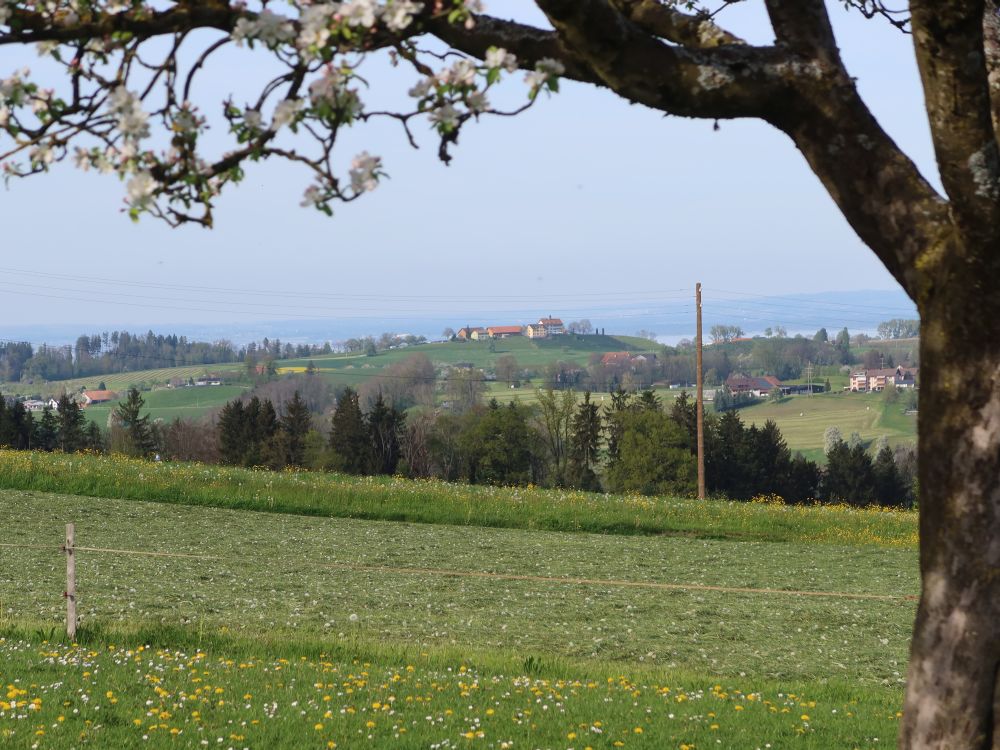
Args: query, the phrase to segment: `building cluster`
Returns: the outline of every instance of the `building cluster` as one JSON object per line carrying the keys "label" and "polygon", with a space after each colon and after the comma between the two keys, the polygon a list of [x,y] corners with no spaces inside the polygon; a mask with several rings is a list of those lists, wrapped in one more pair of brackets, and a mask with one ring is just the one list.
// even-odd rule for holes
{"label": "building cluster", "polygon": [[[84,408],[91,405],[107,403],[117,400],[119,396],[116,392],[105,390],[85,390],[77,395],[76,399],[80,406]],[[23,401],[23,405],[28,412],[42,412],[46,407],[50,408],[54,411],[58,411],[58,400],[51,398],[47,400],[31,399]]]}
{"label": "building cluster", "polygon": [[860,392],[872,392],[881,391],[891,384],[898,388],[916,388],[919,368],[907,368],[900,366],[895,368],[862,370],[851,373],[849,390]]}
{"label": "building cluster", "polygon": [[524,336],[534,339],[566,334],[566,332],[562,319],[551,317],[539,318],[538,322],[525,325],[506,325],[483,327],[475,327],[467,326],[460,329],[456,334],[456,338],[463,340],[480,340],[506,338],[517,336]]}

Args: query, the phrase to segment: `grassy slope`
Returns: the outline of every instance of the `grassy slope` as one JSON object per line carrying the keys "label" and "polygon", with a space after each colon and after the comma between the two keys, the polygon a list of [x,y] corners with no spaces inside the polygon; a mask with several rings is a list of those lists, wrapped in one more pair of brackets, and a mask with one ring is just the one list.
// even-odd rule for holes
{"label": "grassy slope", "polygon": [[[8,740],[58,748],[82,731],[103,746],[129,746],[145,734],[152,746],[196,747],[202,738],[238,747],[371,746],[426,747],[435,742],[466,743],[465,733],[483,747],[613,747],[709,747],[877,747],[894,734],[913,602],[688,591],[654,591],[601,584],[470,579],[322,567],[336,564],[421,567],[548,575],[899,594],[916,591],[916,552],[908,549],[663,537],[620,537],[323,519],[8,491],[1,493],[5,508],[23,521],[3,534],[0,541],[51,546],[51,550],[0,549],[0,607],[13,635],[0,643],[3,677],[40,697],[40,709],[30,726],[0,719]],[[86,649],[41,644],[15,623],[54,626],[62,614],[61,530],[66,520],[76,521],[78,544],[212,554],[216,560],[108,556],[81,551],[78,564]]]}
{"label": "grassy slope", "polygon": [[36,394],[57,396],[65,391],[76,392],[82,388],[95,389],[103,381],[109,390],[123,392],[132,386],[163,384],[174,378],[196,378],[207,373],[238,372],[243,370],[243,364],[213,364],[137,371],[133,372],[105,374],[59,381],[36,383],[0,382],[0,392],[7,394]]}
{"label": "grassy slope", "polygon": [[891,445],[916,442],[916,417],[903,415],[899,405],[886,405],[881,394],[833,393],[790,397],[778,403],[766,402],[743,409],[740,414],[744,422],[762,425],[769,418],[776,422],[789,446],[794,450],[800,450],[810,457],[821,458],[824,444],[824,433],[827,427],[838,426],[845,439],[857,430],[864,441],[872,441],[883,435],[887,436]]}
{"label": "grassy slope", "polygon": [[143,462],[119,457],[30,453],[0,450],[0,488],[59,492],[93,496],[223,508],[270,511],[317,516],[508,528],[583,531],[629,535],[668,534],[771,541],[871,544],[916,548],[918,518],[914,512],[851,509],[827,506],[780,506],[718,501],[702,502],[682,498],[618,496],[525,488],[502,488],[380,477],[351,477],[321,473],[259,471],[193,464]]}
{"label": "grassy slope", "polygon": [[[203,415],[207,410],[221,406],[240,395],[246,389],[242,386],[228,386],[224,385],[171,389],[161,389],[143,393],[147,412],[155,419],[171,420],[177,417],[193,418]],[[116,402],[88,407],[84,411],[85,416],[102,427],[106,425],[109,414],[116,407]]]}

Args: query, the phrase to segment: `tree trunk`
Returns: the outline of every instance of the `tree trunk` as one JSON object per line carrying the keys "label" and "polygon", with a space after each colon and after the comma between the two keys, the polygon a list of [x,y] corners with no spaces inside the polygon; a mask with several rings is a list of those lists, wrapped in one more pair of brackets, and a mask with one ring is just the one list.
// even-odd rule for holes
{"label": "tree trunk", "polygon": [[904,716],[899,739],[899,748],[1000,749],[1000,687],[997,670],[1000,663],[1000,300],[991,287],[997,278],[993,262],[981,262],[995,252],[991,247],[976,259],[957,252],[956,264],[964,266],[958,273],[945,273],[921,307],[921,375],[919,412],[920,558],[922,593],[913,636]]}

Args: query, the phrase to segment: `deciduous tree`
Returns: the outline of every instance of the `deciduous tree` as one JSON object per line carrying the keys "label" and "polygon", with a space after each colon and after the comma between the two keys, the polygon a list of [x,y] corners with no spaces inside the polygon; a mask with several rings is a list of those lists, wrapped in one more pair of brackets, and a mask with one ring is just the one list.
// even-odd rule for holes
{"label": "deciduous tree", "polygon": [[[344,176],[331,172],[329,156],[342,126],[384,116],[404,123],[427,116],[440,136],[439,156],[450,159],[461,128],[491,110],[490,89],[510,70],[526,68],[529,105],[566,78],[605,88],[628,101],[673,115],[713,119],[758,118],[790,138],[849,223],[917,304],[921,318],[920,492],[922,596],[915,628],[901,739],[903,747],[987,748],[996,743],[1000,653],[1000,403],[1000,300],[991,287],[1000,274],[1000,23],[995,0],[911,0],[911,17],[898,18],[880,2],[845,2],[911,30],[941,184],[939,192],[884,130],[865,103],[840,53],[824,0],[764,0],[774,43],[751,44],[721,26],[719,15],[700,12],[700,4],[629,0],[534,0],[550,25],[545,29],[479,13],[476,0],[291,2],[287,18],[262,4],[231,1],[95,2],[4,0],[0,5],[0,45],[36,45],[66,70],[65,85],[54,91],[20,72],[4,80],[0,127],[13,137],[0,151],[9,174],[35,174],[71,153],[79,165],[122,175],[132,215],[148,212],[175,224],[191,221],[209,224],[218,191],[241,178],[248,161],[287,157],[310,171],[314,181],[303,202],[329,213],[331,200],[351,200],[376,187],[384,171],[380,158],[362,151]],[[225,43],[250,44],[273,55],[281,69],[254,101],[226,103],[222,115],[236,142],[212,155],[201,150],[207,115],[190,104],[207,59]],[[358,57],[388,48],[418,77],[410,93],[416,104],[385,113],[367,110],[359,92]],[[441,58],[428,55],[414,39],[428,34],[466,55]],[[201,56],[182,60],[187,38],[204,45]],[[302,137],[292,146],[276,136],[295,127]],[[169,148],[150,136],[154,126],[168,132]]]}

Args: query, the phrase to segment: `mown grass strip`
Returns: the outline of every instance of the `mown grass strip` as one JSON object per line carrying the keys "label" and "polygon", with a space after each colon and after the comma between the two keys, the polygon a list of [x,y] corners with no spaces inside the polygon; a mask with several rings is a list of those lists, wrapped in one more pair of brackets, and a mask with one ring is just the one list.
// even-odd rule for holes
{"label": "mown grass strip", "polygon": [[0,450],[0,488],[317,516],[475,526],[630,535],[680,534],[710,539],[811,542],[916,548],[918,536],[916,512],[839,506],[802,506],[585,493],[580,491],[459,485],[435,480],[410,480],[393,477],[353,477],[315,472],[276,472],[182,463],[156,463],[116,456],[50,454]]}

